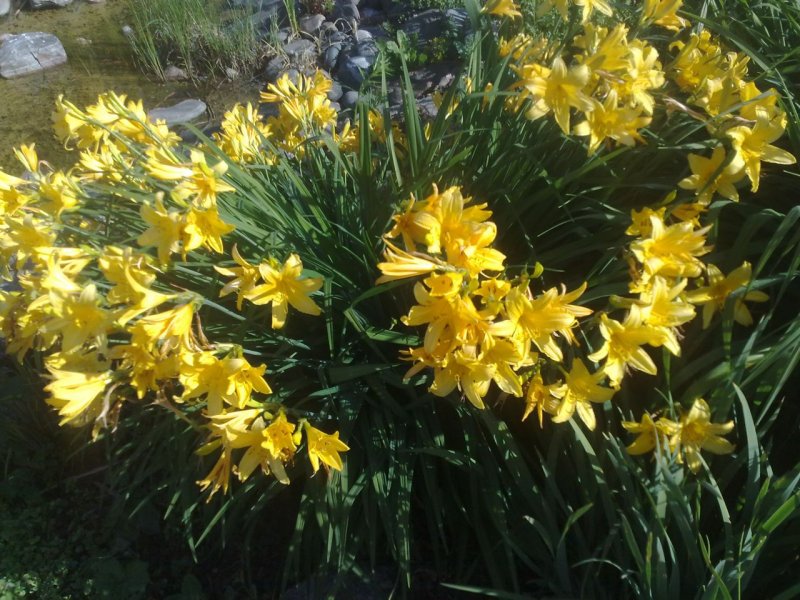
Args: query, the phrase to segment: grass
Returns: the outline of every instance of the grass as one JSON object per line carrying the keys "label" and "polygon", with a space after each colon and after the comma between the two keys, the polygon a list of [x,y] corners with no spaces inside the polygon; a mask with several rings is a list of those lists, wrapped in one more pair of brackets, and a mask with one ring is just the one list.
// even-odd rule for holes
{"label": "grass", "polygon": [[163,79],[166,66],[171,65],[179,67],[193,80],[226,77],[226,69],[232,69],[244,76],[248,75],[259,66],[266,49],[260,38],[257,26],[246,9],[233,8],[227,0],[135,0],[128,3],[134,30],[131,42],[134,55],[143,70]]}

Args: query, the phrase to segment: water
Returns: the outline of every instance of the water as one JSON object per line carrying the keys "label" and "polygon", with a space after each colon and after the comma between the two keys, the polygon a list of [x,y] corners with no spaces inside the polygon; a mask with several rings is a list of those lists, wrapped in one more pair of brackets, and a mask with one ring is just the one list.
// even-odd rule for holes
{"label": "water", "polygon": [[108,0],[103,4],[90,4],[80,0],[65,8],[40,11],[21,11],[15,15],[0,19],[0,33],[19,33],[27,31],[41,31],[56,34],[66,49],[68,64],[12,80],[0,79],[0,168],[17,174],[20,168],[14,157],[12,147],[35,142],[41,158],[59,167],[69,166],[75,159],[75,155],[64,150],[52,134],[51,119],[55,98],[60,94],[80,107],[93,103],[99,93],[110,90],[125,94],[131,99],[144,99],[146,109],[170,105],[187,98],[201,98],[208,104],[212,119],[221,117],[222,113],[236,102],[256,101],[259,87],[253,82],[225,82],[199,89],[188,83],[163,83],[149,79],[136,68],[127,39],[122,33],[122,27],[127,21],[125,9],[126,0]]}

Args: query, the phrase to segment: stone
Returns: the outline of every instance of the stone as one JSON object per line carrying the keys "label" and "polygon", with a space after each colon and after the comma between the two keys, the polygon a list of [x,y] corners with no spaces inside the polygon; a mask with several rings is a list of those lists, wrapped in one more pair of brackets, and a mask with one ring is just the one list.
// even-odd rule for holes
{"label": "stone", "polygon": [[333,80],[331,84],[331,88],[327,95],[328,99],[333,102],[340,100],[343,95],[343,90],[341,85],[338,81]]}
{"label": "stone", "polygon": [[467,11],[462,8],[450,8],[445,11],[445,19],[450,29],[460,35],[465,35],[470,30],[470,23]]}
{"label": "stone", "polygon": [[312,62],[316,57],[317,49],[315,43],[309,40],[303,39],[297,39],[283,46],[284,52],[292,62]]}
{"label": "stone", "polygon": [[361,18],[361,22],[367,24],[376,24],[381,23],[387,19],[386,14],[382,10],[368,7],[361,7],[359,10]]}
{"label": "stone", "polygon": [[455,79],[455,74],[458,70],[458,63],[453,63],[444,62],[419,68],[414,70],[409,73],[409,77],[416,95],[422,95],[437,89],[443,89],[449,86]]}
{"label": "stone", "polygon": [[435,119],[438,113],[438,109],[431,96],[427,96],[418,100],[418,111],[422,120],[425,121],[431,121]]}
{"label": "stone", "polygon": [[235,69],[230,67],[226,67],[224,71],[225,71],[226,78],[229,80],[235,80],[239,78],[240,77],[240,73],[239,71]]}
{"label": "stone", "polygon": [[330,102],[330,107],[337,113],[339,113],[341,110],[341,105],[337,102]]}
{"label": "stone", "polygon": [[330,37],[339,32],[334,22],[326,21],[322,23],[320,30],[320,35],[326,37]]}
{"label": "stone", "polygon": [[10,0],[0,0],[0,17],[7,16],[10,12],[11,7],[10,4]]}
{"label": "stone", "polygon": [[355,36],[356,42],[365,42],[373,40],[373,36],[371,32],[367,30],[363,29],[356,30]]}
{"label": "stone", "polygon": [[189,79],[186,71],[174,65],[169,65],[164,71],[164,77],[166,81],[183,81]]}
{"label": "stone", "polygon": [[135,33],[132,27],[128,25],[123,25],[121,29],[122,32],[124,36],[128,37],[132,37],[136,34]]}
{"label": "stone", "polygon": [[369,26],[361,27],[357,33],[361,33],[362,32],[367,33],[371,36],[373,40],[386,40],[390,38],[390,35],[383,26],[377,25],[379,26]]}
{"label": "stone", "polygon": [[335,69],[343,46],[342,42],[338,42],[330,45],[325,51],[323,61],[326,69],[331,71]]}
{"label": "stone", "polygon": [[440,37],[443,33],[447,23],[444,11],[437,9],[429,9],[411,17],[402,25],[402,30],[408,37],[412,43],[426,43],[437,37]]}
{"label": "stone", "polygon": [[375,61],[359,55],[352,56],[347,54],[340,62],[337,74],[339,79],[343,85],[353,89],[359,88],[366,75],[368,75]]}
{"label": "stone", "polygon": [[284,56],[276,56],[267,63],[264,74],[268,82],[275,82],[282,71],[284,71],[288,64],[288,62]]}
{"label": "stone", "polygon": [[87,47],[93,44],[91,40],[84,37],[78,37],[76,38],[75,39],[75,43],[80,46]]}
{"label": "stone", "polygon": [[206,104],[200,100],[196,99],[188,99],[169,107],[157,108],[149,111],[148,117],[154,121],[161,119],[165,121],[168,125],[172,125],[191,122],[201,116],[206,112],[207,108]]}
{"label": "stone", "polygon": [[347,91],[341,98],[341,106],[346,109],[353,108],[357,102],[360,94],[356,91]]}
{"label": "stone", "polygon": [[308,15],[300,18],[298,24],[301,31],[310,35],[316,35],[319,31],[325,19],[324,15],[318,14]]}
{"label": "stone", "polygon": [[31,9],[59,8],[67,6],[72,3],[72,0],[29,0],[29,5]]}
{"label": "stone", "polygon": [[0,76],[7,79],[21,76],[57,66],[66,63],[67,56],[63,46],[58,38],[52,34],[40,32],[27,32],[22,34],[7,36],[0,46]]}
{"label": "stone", "polygon": [[341,19],[346,21],[351,24],[356,23],[357,24],[360,20],[360,15],[358,7],[353,4],[339,4],[334,8],[333,15],[334,19]]}

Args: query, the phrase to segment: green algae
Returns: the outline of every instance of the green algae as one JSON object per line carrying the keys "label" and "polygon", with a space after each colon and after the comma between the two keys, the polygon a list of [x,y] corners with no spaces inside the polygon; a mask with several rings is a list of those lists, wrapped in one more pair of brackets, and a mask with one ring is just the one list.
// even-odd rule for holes
{"label": "green algae", "polygon": [[237,101],[256,100],[258,93],[257,84],[250,82],[225,82],[205,87],[183,82],[162,82],[151,80],[137,70],[128,40],[121,31],[127,20],[124,0],[109,0],[102,4],[92,4],[77,0],[66,8],[38,11],[20,11],[9,17],[0,19],[0,34],[42,31],[58,35],[69,57],[66,65],[11,80],[0,79],[0,168],[17,173],[20,169],[13,155],[13,147],[35,142],[41,158],[58,167],[66,167],[74,162],[76,155],[65,150],[52,134],[51,119],[54,103],[60,93],[80,107],[93,102],[101,92],[113,90],[130,98],[144,100],[146,109],[170,105],[186,98],[201,98],[209,105],[210,119],[220,115]]}

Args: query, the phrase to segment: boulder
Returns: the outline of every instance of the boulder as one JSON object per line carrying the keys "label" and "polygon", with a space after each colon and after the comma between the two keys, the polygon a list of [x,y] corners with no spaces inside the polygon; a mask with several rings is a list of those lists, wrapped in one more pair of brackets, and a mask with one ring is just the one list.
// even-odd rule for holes
{"label": "boulder", "polygon": [[29,4],[30,8],[34,9],[55,8],[64,7],[72,3],[72,0],[29,0]]}
{"label": "boulder", "polygon": [[354,4],[345,3],[347,4],[340,4],[336,5],[333,11],[333,17],[335,20],[342,19],[352,26],[360,21],[360,15],[358,7]]}
{"label": "boulder", "polygon": [[339,101],[343,94],[343,90],[341,85],[338,81],[333,80],[331,84],[331,88],[327,95],[328,99],[333,102]]}
{"label": "boulder", "polygon": [[153,120],[164,120],[168,125],[172,125],[190,122],[200,117],[206,112],[207,108],[206,104],[200,100],[196,99],[188,99],[169,107],[157,108],[149,111],[148,117]]}
{"label": "boulder", "polygon": [[341,98],[341,106],[347,109],[353,108],[356,104],[360,94],[356,91],[347,91]]}
{"label": "boulder", "polygon": [[0,76],[7,79],[21,76],[57,66],[66,63],[67,56],[63,46],[58,38],[52,34],[40,32],[27,32],[22,34],[5,36],[0,49]]}
{"label": "boulder", "polygon": [[284,56],[276,56],[268,62],[265,68],[264,76],[268,82],[275,82],[279,76],[288,66],[288,62]]}
{"label": "boulder", "polygon": [[7,16],[10,12],[11,7],[10,6],[10,0],[0,0],[0,17]]}

